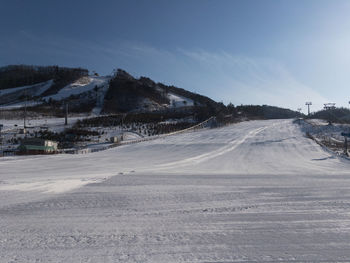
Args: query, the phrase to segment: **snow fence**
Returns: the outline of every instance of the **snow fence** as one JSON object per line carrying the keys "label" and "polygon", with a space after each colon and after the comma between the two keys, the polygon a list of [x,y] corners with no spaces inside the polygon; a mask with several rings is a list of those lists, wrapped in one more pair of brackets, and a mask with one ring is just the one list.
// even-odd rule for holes
{"label": "snow fence", "polygon": [[146,141],[149,141],[161,138],[164,138],[168,136],[174,135],[197,130],[214,126],[216,122],[216,118],[214,117],[210,117],[210,118],[200,123],[188,128],[170,133],[153,136],[139,139],[127,141],[122,141],[118,143],[115,143],[111,145],[99,148],[90,149],[88,148],[82,148],[71,150],[65,151],[62,153],[73,154],[83,154],[97,152],[102,151],[120,146],[125,145],[138,143]]}

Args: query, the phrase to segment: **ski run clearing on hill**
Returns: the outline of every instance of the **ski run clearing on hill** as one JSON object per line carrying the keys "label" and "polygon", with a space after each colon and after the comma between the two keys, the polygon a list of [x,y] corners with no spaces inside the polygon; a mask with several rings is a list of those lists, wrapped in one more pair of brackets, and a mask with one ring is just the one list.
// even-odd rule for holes
{"label": "ski run clearing on hill", "polygon": [[109,77],[94,77],[90,76],[88,77],[84,77],[80,79],[78,81],[68,85],[62,89],[56,94],[49,96],[43,98],[47,101],[50,97],[51,98],[55,100],[61,100],[69,97],[73,95],[78,95],[83,93],[86,92],[94,90],[95,87],[101,87],[108,86]]}
{"label": "ski run clearing on hill", "polygon": [[92,154],[10,157],[0,158],[0,262],[255,262],[348,262],[350,255],[350,161],[334,156],[306,137],[299,127],[290,120],[270,120],[245,122],[221,128],[181,134],[146,142],[123,146]]}

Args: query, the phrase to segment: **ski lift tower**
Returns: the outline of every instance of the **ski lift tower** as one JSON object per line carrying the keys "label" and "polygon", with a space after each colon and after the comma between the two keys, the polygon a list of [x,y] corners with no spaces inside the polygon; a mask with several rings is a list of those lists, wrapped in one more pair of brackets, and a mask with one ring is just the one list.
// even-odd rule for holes
{"label": "ski lift tower", "polygon": [[331,110],[335,109],[335,104],[337,103],[325,103],[324,106],[324,110],[328,111],[328,125],[332,125],[332,116],[331,118],[332,113]]}
{"label": "ski lift tower", "polygon": [[308,106],[308,117],[310,114],[310,105],[312,105],[312,102],[307,102],[304,104]]}
{"label": "ski lift tower", "polygon": [[337,103],[325,103],[324,106],[324,110],[330,110],[335,109],[335,104]]}

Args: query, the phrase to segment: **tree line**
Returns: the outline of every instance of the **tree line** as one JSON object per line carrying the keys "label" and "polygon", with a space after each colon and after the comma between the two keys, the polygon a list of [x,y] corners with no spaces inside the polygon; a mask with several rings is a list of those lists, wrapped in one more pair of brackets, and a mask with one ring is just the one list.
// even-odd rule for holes
{"label": "tree line", "polygon": [[79,68],[73,68],[54,66],[45,66],[23,65],[11,65],[0,68],[0,89],[6,89],[36,84],[50,80],[54,80],[54,84],[47,93],[54,93],[57,88],[65,84],[75,80],[83,76],[87,76],[89,72],[87,69]]}

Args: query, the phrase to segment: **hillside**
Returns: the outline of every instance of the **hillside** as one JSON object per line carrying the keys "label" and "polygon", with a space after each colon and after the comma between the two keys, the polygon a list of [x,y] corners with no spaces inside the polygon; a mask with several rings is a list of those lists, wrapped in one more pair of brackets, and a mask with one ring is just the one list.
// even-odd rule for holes
{"label": "hillside", "polygon": [[292,110],[278,107],[265,105],[259,106],[261,105],[242,105],[236,107],[237,112],[239,112],[243,114],[249,118],[270,119],[285,119],[298,117],[302,117],[304,115],[300,113]]}
{"label": "hillside", "polygon": [[163,111],[184,109],[196,107],[213,108],[218,108],[222,105],[206,97],[185,90],[155,82],[147,77],[141,77],[137,79],[119,68],[114,76],[89,76],[87,70],[76,68],[62,68],[54,66],[46,67],[27,66],[21,65],[19,66],[8,66],[0,69],[0,105],[4,108],[19,108],[27,105],[29,111],[43,112],[49,107],[53,110],[53,114],[56,114],[58,108],[61,108],[64,103],[68,102],[70,107],[70,112],[89,113],[93,113],[97,114],[104,113],[143,112]]}
{"label": "hillside", "polygon": [[64,112],[64,105],[68,103],[70,113],[75,114],[101,115],[127,113],[155,113],[159,115],[166,115],[172,112],[185,112],[187,116],[194,116],[196,120],[200,121],[212,116],[217,116],[223,121],[232,121],[232,118],[257,118],[262,119],[291,118],[300,116],[300,113],[286,109],[264,105],[260,106],[249,105],[236,107],[231,104],[226,106],[207,97],[177,87],[156,82],[147,77],[136,78],[119,68],[113,76],[88,75],[88,70],[80,68],[70,68],[54,66],[39,66],[11,65],[0,69],[0,107],[8,112],[7,115],[18,115],[25,106],[29,115],[62,116]]}
{"label": "hillside", "polygon": [[74,81],[84,76],[88,76],[88,70],[80,68],[72,68],[53,66],[42,66],[20,65],[11,65],[0,68],[0,90],[9,89],[24,86],[29,86],[53,80],[51,87],[44,93],[49,94],[53,94],[69,83]]}
{"label": "hillside", "polygon": [[350,110],[346,108],[333,108],[335,109],[321,110],[313,113],[308,117],[311,119],[320,119],[325,120],[329,122],[344,123],[350,123]]}

